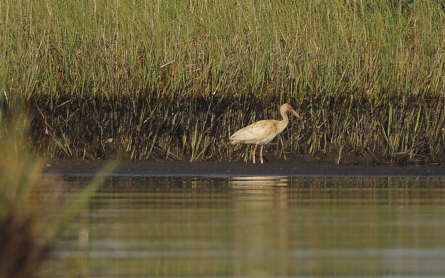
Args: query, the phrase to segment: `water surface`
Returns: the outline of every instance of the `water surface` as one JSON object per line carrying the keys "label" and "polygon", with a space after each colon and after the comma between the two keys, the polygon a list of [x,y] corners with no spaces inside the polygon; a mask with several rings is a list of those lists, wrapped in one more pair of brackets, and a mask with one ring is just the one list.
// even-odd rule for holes
{"label": "water surface", "polygon": [[[349,277],[368,275],[383,277],[442,277],[445,273],[445,179],[437,178],[299,178],[275,177],[189,178],[115,177],[109,179],[67,227],[57,240],[51,258],[44,266],[43,273],[52,276],[83,277],[199,277],[256,277],[260,276],[279,277],[344,276]],[[86,178],[74,178],[64,184],[67,196],[79,190],[88,182]]]}

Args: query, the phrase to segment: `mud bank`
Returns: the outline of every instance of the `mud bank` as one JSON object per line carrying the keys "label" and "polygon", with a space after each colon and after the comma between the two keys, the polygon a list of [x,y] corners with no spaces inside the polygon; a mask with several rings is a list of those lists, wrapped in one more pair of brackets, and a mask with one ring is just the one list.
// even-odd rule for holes
{"label": "mud bank", "polygon": [[[298,159],[300,160],[277,161],[261,164],[254,164],[237,161],[227,162],[195,162],[142,160],[136,161],[122,161],[110,176],[123,177],[136,177],[140,176],[153,177],[223,177],[246,176],[276,176],[299,177],[445,177],[445,165],[408,165],[404,166],[390,165],[368,165],[360,163],[354,164],[337,164],[328,162],[316,161],[305,159]],[[107,160],[82,160],[60,159],[49,159],[44,170],[44,175],[56,175],[64,177],[87,177],[95,175],[100,169],[106,165]]]}

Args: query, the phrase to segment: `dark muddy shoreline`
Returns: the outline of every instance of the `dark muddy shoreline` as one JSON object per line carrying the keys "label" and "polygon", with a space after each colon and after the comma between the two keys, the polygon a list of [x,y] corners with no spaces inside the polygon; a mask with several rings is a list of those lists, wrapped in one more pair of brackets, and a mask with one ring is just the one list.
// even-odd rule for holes
{"label": "dark muddy shoreline", "polygon": [[[327,161],[319,161],[303,158],[296,160],[282,160],[261,164],[255,164],[238,161],[226,162],[194,162],[172,161],[165,160],[159,161],[152,160],[122,161],[113,172],[110,176],[119,177],[224,177],[247,176],[275,176],[298,177],[445,177],[445,165],[407,165],[403,166],[393,165],[366,165],[365,163],[343,164],[337,164]],[[83,160],[61,159],[49,159],[44,170],[44,175],[55,175],[63,177],[92,177],[110,161],[106,160]]]}

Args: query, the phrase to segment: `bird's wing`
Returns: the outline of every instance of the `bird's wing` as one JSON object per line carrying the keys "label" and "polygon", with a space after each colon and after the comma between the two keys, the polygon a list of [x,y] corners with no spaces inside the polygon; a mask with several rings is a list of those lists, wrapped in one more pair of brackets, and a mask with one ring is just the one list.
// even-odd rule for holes
{"label": "bird's wing", "polygon": [[[274,138],[276,134],[276,127],[278,121],[274,120],[263,120],[254,123],[237,131],[230,138],[231,143],[245,143],[258,144],[256,143],[262,144],[266,143]],[[269,138],[272,136],[270,140]]]}

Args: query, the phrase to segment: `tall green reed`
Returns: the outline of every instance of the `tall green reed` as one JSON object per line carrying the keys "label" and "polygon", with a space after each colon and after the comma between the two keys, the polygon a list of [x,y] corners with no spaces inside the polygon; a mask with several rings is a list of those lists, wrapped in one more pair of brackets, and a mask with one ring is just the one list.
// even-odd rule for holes
{"label": "tall green reed", "polygon": [[[135,159],[157,156],[191,160],[212,158],[212,152],[225,159],[232,152],[221,150],[228,142],[222,140],[238,128],[256,119],[271,117],[279,104],[289,101],[300,110],[307,120],[303,135],[286,136],[278,148],[312,154],[329,152],[336,148],[357,149],[356,141],[345,135],[352,126],[364,128],[356,132],[373,130],[371,148],[382,154],[402,152],[406,148],[390,139],[381,144],[378,138],[393,128],[394,121],[380,120],[381,129],[364,126],[365,122],[353,122],[367,115],[349,115],[346,120],[332,115],[334,108],[351,107],[346,113],[380,111],[387,115],[389,107],[401,108],[409,103],[433,102],[443,97],[444,14],[439,1],[398,1],[394,2],[337,0],[333,1],[138,1],[100,0],[69,3],[51,0],[7,1],[0,6],[2,46],[5,68],[1,71],[3,86],[9,96],[24,98],[35,112],[32,129],[36,133],[34,144],[37,150],[48,154],[91,158],[104,156],[111,149],[123,156]],[[187,105],[191,107],[210,106],[215,110],[207,112],[184,110]],[[421,127],[429,110],[410,118]],[[197,137],[207,128],[211,130],[206,139]],[[441,154],[437,147],[428,147],[437,158]],[[217,121],[205,122],[210,112]],[[337,126],[335,131],[322,126]],[[337,149],[339,159],[343,151]],[[426,131],[432,135],[438,132]]]}
{"label": "tall green reed", "polygon": [[107,174],[116,166],[115,162],[110,163],[105,169],[98,174],[85,189],[78,194],[67,198],[63,194],[63,181],[56,178],[43,177],[42,173],[46,165],[44,160],[37,158],[30,153],[29,136],[28,132],[29,126],[28,116],[23,111],[19,104],[7,101],[3,103],[0,113],[0,265],[0,277],[32,277],[37,276],[37,270],[50,252],[53,240],[64,227],[64,224],[72,218],[94,193],[100,185]]}

